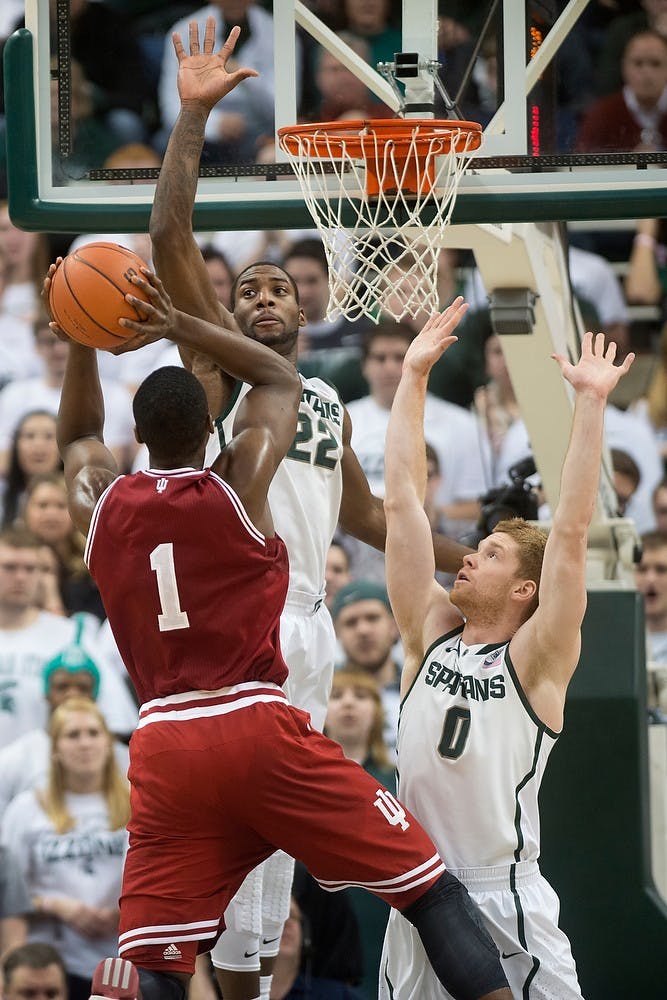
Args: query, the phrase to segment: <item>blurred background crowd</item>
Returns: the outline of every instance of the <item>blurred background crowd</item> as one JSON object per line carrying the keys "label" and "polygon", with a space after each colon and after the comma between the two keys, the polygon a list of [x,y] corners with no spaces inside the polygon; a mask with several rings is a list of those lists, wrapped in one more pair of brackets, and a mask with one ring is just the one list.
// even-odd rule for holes
{"label": "blurred background crowd", "polygon": [[[70,521],[54,424],[69,348],[51,332],[39,295],[49,261],[98,236],[22,232],[9,219],[0,146],[0,821],[0,953],[28,940],[57,947],[71,1000],[88,999],[90,976],[99,958],[113,951],[127,814],[127,744],[137,720],[137,705],[94,583],[85,568],[83,540]],[[606,331],[623,355],[633,349],[638,359],[608,407],[606,427],[620,515],[632,516],[645,543],[635,578],[646,603],[650,722],[667,722],[667,220],[644,219],[600,228],[581,224],[564,228],[572,287],[588,329]],[[530,444],[490,315],[486,291],[469,251],[440,251],[438,295],[442,309],[459,293],[472,304],[458,345],[434,369],[426,406],[428,485],[425,507],[435,530],[474,542],[503,504],[515,504],[525,481],[533,487],[539,516],[548,516],[549,502],[529,466]],[[171,31],[187,36],[187,22],[202,4],[159,0],[70,0],[74,145],[67,162],[53,165],[63,184],[95,167],[158,167],[178,109]],[[294,276],[307,321],[299,342],[300,371],[333,381],[353,418],[352,444],[375,494],[382,496],[384,435],[406,348],[426,317],[356,322],[326,320],[329,268],[316,231],[282,231],[201,233],[198,237],[220,300],[229,307],[233,277],[251,260],[275,260]],[[548,152],[667,151],[667,0],[600,0],[591,3],[563,47],[551,80],[556,111]],[[328,552],[326,601],[336,624],[340,656],[325,730],[354,758],[392,788],[401,652],[386,590],[382,555],[340,532]],[[324,898],[306,872],[296,871],[293,921],[288,923],[272,997],[307,996],[302,983],[333,979],[347,997],[372,997],[386,912],[380,903],[350,893]],[[233,23],[242,26],[235,59],[262,72],[256,86],[237,88],[210,117],[204,157],[212,163],[272,162],[274,150],[272,4],[258,0],[217,0],[204,10],[217,16],[222,40]],[[443,3],[438,38],[442,80],[467,119],[488,123],[498,104],[498,42],[492,21],[469,74],[467,69],[490,4],[468,0]],[[389,114],[349,70],[299,31],[299,116],[304,122]],[[121,357],[99,355],[106,409],[106,439],[125,471],[141,467],[131,416],[131,393],[154,367],[179,361],[170,347],[156,346]],[[400,3],[395,0],[310,0],[309,6],[371,66],[400,50]],[[22,0],[2,0],[0,38],[22,25]],[[150,264],[150,240],[142,234],[103,234],[133,248]],[[204,970],[191,995],[207,1000],[216,989]],[[392,288],[411,278],[406,268],[393,276]],[[53,966],[48,950],[33,959]]]}

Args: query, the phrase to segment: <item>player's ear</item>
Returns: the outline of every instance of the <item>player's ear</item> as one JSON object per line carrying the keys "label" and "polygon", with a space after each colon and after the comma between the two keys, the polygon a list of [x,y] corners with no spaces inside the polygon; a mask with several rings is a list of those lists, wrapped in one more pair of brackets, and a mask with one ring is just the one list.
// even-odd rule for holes
{"label": "player's ear", "polygon": [[134,439],[135,437],[136,442],[140,445],[144,443],[143,440],[140,435],[136,426],[136,424],[133,429]]}
{"label": "player's ear", "polygon": [[517,582],[512,591],[513,596],[519,601],[523,603],[531,601],[534,597],[537,591],[537,585],[535,581],[529,579],[525,579]]}
{"label": "player's ear", "polygon": [[299,310],[299,317],[298,326],[300,327],[305,326],[307,322],[304,311],[301,307]]}

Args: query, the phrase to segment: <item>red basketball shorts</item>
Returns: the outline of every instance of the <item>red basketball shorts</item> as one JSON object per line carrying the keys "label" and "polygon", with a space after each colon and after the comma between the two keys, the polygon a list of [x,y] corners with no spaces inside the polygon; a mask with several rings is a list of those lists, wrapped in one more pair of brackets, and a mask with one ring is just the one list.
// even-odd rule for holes
{"label": "red basketball shorts", "polygon": [[333,891],[352,885],[365,887],[399,910],[421,896],[445,869],[431,840],[394,797],[357,764],[346,759],[338,745],[310,728],[308,715],[290,706],[279,687],[254,681],[215,694],[191,693],[151,702],[142,709],[139,726],[131,740],[131,796],[130,847],[125,864],[121,902],[119,953],[140,966],[192,973],[197,952],[210,950],[224,927],[221,915],[249,871],[279,848],[302,861],[325,889]]}

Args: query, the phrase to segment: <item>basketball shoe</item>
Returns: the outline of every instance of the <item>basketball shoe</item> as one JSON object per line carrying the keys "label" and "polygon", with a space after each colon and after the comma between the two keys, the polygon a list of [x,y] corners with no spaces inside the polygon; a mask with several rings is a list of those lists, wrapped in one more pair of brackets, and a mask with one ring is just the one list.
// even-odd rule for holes
{"label": "basketball shoe", "polygon": [[138,971],[130,961],[120,958],[108,958],[99,962],[95,970],[92,981],[92,989],[90,1000],[141,1000]]}

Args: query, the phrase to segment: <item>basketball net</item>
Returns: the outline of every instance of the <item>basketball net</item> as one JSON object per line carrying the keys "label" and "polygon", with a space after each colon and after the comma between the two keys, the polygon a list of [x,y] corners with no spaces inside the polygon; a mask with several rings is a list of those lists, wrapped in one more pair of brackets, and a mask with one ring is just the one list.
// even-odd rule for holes
{"label": "basketball net", "polygon": [[280,146],[286,153],[302,188],[304,199],[324,243],[329,271],[328,320],[369,318],[378,323],[381,313],[397,319],[439,310],[437,286],[438,260],[443,230],[449,225],[461,177],[481,141],[481,126],[470,122],[415,119],[364,120],[283,127],[278,132]]}

